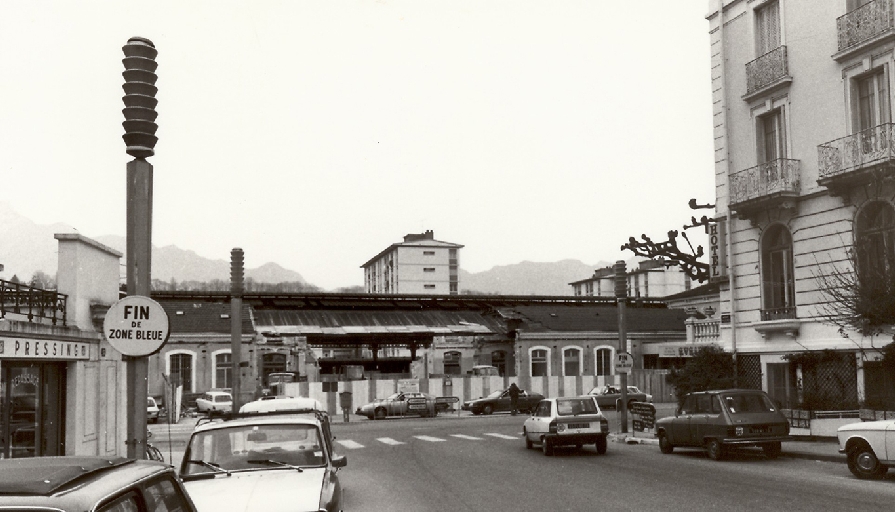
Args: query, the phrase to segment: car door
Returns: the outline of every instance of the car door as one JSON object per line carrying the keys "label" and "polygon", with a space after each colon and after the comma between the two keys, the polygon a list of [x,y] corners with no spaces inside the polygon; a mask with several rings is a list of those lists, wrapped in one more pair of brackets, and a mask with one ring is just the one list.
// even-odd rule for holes
{"label": "car door", "polygon": [[671,442],[676,445],[687,445],[691,444],[690,422],[692,417],[696,411],[697,394],[690,394],[685,398],[685,402],[676,416],[672,421],[672,435]]}
{"label": "car door", "polygon": [[722,422],[720,401],[717,395],[702,393],[697,398],[697,413],[691,417],[691,426],[690,430],[692,435],[691,444],[696,445],[700,445],[704,444],[705,439],[709,437],[725,437],[721,430],[727,430]]}
{"label": "car door", "polygon": [[387,404],[388,414],[392,416],[400,415],[404,415],[406,412],[406,399],[404,394],[399,394],[395,399],[391,401]]}
{"label": "car door", "polygon": [[526,430],[526,436],[533,441],[538,441],[541,435],[549,431],[549,425],[551,417],[551,402],[548,400],[542,400],[537,405],[528,424],[529,426]]}
{"label": "car door", "polygon": [[[498,398],[495,402],[493,408],[494,412],[501,411],[511,411],[511,399],[508,391],[504,391]],[[523,399],[524,400],[523,396],[528,396],[524,392],[520,392],[519,399],[520,403]]]}

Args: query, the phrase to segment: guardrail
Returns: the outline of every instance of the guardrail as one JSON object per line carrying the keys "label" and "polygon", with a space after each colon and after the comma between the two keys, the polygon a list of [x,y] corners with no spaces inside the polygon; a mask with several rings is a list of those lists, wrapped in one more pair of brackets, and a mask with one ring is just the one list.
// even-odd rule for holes
{"label": "guardrail", "polygon": [[20,283],[0,279],[0,318],[4,318],[8,314],[25,315],[30,323],[39,318],[50,320],[54,326],[61,322],[64,327],[66,322],[67,295],[50,290],[44,290]]}

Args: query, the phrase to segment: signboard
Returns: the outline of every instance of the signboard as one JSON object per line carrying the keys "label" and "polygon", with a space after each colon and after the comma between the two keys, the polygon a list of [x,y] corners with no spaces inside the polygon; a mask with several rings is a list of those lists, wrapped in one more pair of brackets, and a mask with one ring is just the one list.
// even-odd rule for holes
{"label": "signboard", "polygon": [[103,323],[103,334],[113,347],[124,355],[134,357],[147,356],[160,350],[168,338],[170,333],[169,320],[167,314],[160,304],[150,298],[142,296],[128,296],[118,301],[109,308]]}
{"label": "signboard", "polygon": [[712,343],[704,344],[670,345],[664,345],[659,347],[658,357],[663,358],[682,358],[693,357],[699,349],[713,345]]}
{"label": "signboard", "polygon": [[419,379],[399,379],[397,386],[397,392],[402,393],[419,393]]}
{"label": "signboard", "polygon": [[428,407],[427,399],[423,398],[407,398],[407,408],[408,412],[412,412],[427,411]]}
{"label": "signboard", "polygon": [[0,337],[0,359],[33,359],[56,360],[90,360],[90,344],[85,342],[29,339],[6,337]]}
{"label": "signboard", "polygon": [[616,355],[615,372],[619,374],[629,374],[633,366],[633,357],[628,353],[619,353]]}
{"label": "signboard", "polygon": [[631,412],[635,417],[633,421],[633,429],[636,431],[642,431],[655,428],[655,419],[656,413],[654,405],[646,402],[634,402],[631,407]]}
{"label": "signboard", "polygon": [[708,229],[709,233],[710,282],[724,281],[728,279],[727,273],[726,220],[719,220],[709,224]]}

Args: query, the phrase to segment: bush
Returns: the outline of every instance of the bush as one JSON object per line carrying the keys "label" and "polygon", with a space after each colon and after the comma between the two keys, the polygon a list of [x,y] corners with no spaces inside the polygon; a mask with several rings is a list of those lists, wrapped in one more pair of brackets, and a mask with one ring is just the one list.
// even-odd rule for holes
{"label": "bush", "polygon": [[735,386],[735,369],[733,355],[716,346],[709,346],[698,349],[682,369],[673,369],[666,377],[666,382],[675,388],[675,394],[680,406],[687,394],[692,392],[731,388]]}

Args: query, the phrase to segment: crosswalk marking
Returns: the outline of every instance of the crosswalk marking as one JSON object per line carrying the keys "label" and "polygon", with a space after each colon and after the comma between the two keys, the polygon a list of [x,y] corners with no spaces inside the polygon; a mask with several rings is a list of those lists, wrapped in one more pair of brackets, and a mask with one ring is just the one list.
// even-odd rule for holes
{"label": "crosswalk marking", "polygon": [[519,438],[517,436],[513,436],[497,433],[485,433],[484,435],[490,436],[502,439],[510,439],[514,440]]}
{"label": "crosswalk marking", "polygon": [[483,438],[461,434],[453,434],[450,436],[463,439],[472,440],[483,440]]}
{"label": "crosswalk marking", "polygon": [[412,436],[414,437],[421,440],[425,441],[434,442],[441,442],[446,441],[445,439],[434,437],[420,435],[422,436]]}
{"label": "crosswalk marking", "polygon": [[336,442],[348,449],[355,449],[362,448],[365,446],[351,440],[337,440]]}
{"label": "crosswalk marking", "polygon": [[381,442],[388,445],[401,445],[406,443],[399,441],[398,441],[391,438],[377,438],[377,441]]}

